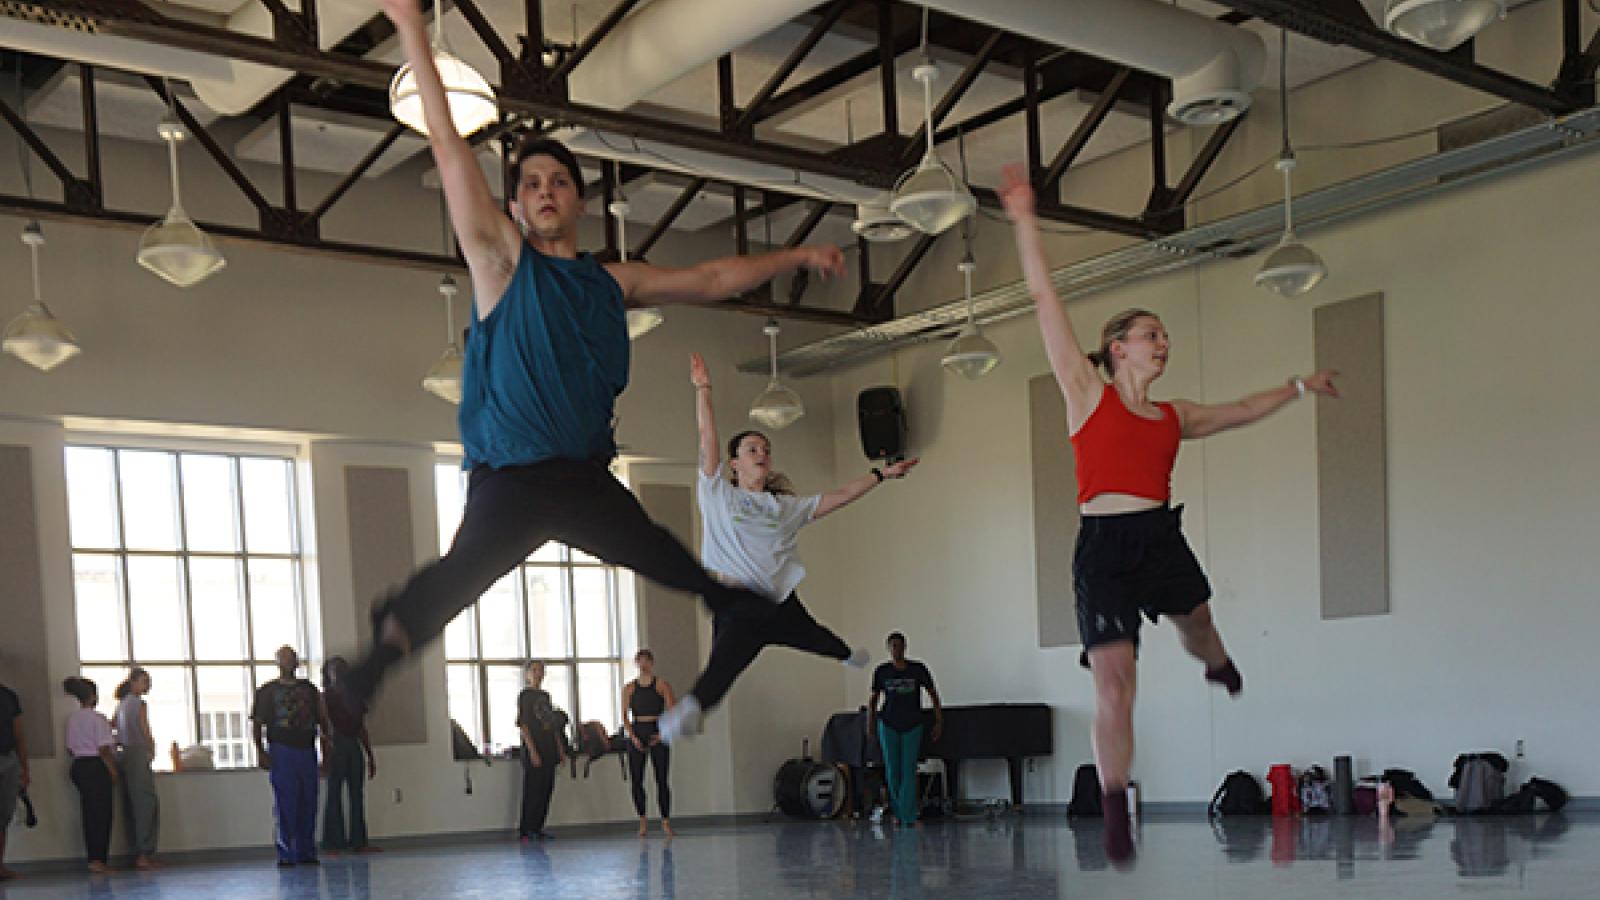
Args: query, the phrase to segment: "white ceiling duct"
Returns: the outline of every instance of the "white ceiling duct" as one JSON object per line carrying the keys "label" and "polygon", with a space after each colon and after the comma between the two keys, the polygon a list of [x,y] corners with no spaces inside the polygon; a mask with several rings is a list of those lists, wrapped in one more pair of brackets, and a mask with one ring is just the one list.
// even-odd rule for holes
{"label": "white ceiling duct", "polygon": [[816,6],[815,0],[655,0],[617,24],[572,73],[568,94],[574,102],[614,109],[624,109],[677,78],[773,30]]}
{"label": "white ceiling duct", "polygon": [[1035,0],[922,0],[928,7],[1173,79],[1174,95],[1168,114],[1187,124],[1216,124],[1236,117],[1250,106],[1250,92],[1260,83],[1267,50],[1258,35],[1200,14],[1155,0],[1076,0],[1046,3]]}
{"label": "white ceiling duct", "polygon": [[[223,115],[238,115],[248,111],[296,74],[289,70],[242,62],[231,62],[231,76],[222,79],[208,78],[191,79],[196,95],[210,108]],[[359,0],[317,0],[316,11],[320,48],[327,50],[339,44],[358,28],[380,13],[376,4]],[[226,27],[233,31],[265,38],[273,36],[272,16],[265,3],[247,2],[227,19]]]}
{"label": "white ceiling duct", "polygon": [[0,46],[17,51],[55,58],[72,60],[154,76],[167,76],[193,81],[204,79],[225,80],[232,77],[232,63],[223,57],[197,52],[177,49],[134,39],[93,33],[8,16],[0,30]]}

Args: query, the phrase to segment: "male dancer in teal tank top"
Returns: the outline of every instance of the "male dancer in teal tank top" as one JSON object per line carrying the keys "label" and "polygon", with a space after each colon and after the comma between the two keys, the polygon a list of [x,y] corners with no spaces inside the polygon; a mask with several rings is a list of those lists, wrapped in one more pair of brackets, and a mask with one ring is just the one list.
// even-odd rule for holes
{"label": "male dancer in teal tank top", "polygon": [[712,611],[737,617],[769,615],[772,604],[754,593],[721,584],[667,531],[649,520],[638,501],[608,472],[616,451],[611,429],[614,400],[627,384],[629,352],[624,308],[727,299],[792,270],[811,269],[826,277],[843,274],[843,257],[837,247],[803,247],[755,256],[718,259],[678,270],[637,262],[604,264],[576,250],[577,225],[584,209],[582,176],[573,154],[557,142],[535,138],[515,156],[516,191],[505,212],[497,204],[469,145],[452,127],[443,88],[432,57],[418,0],[383,0],[419,84],[431,148],[440,171],[451,221],[471,274],[476,311],[467,344],[460,426],[471,476],[467,504],[452,547],[441,560],[418,571],[402,591],[373,609],[374,645],[342,682],[349,698],[366,704],[388,666],[437,636],[450,620],[538,546],[549,540],[561,541],[669,587],[701,595]]}

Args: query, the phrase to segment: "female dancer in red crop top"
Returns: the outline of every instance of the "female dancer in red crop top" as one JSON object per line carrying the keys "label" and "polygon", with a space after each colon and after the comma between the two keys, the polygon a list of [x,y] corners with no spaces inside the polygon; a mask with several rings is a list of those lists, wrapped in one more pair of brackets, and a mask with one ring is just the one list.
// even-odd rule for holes
{"label": "female dancer in red crop top", "polygon": [[[1210,586],[1180,530],[1180,508],[1169,508],[1171,473],[1180,440],[1199,438],[1255,422],[1311,391],[1337,398],[1332,371],[1322,371],[1229,404],[1202,404],[1184,400],[1156,403],[1149,398],[1150,384],[1164,372],[1171,342],[1158,316],[1141,309],[1121,313],[1104,326],[1098,350],[1084,354],[1049,277],[1040,251],[1032,188],[1015,165],[1006,170],[1000,195],[1014,228],[1024,274],[1036,307],[1047,356],[1065,399],[1070,434],[1075,453],[1082,523],[1074,558],[1074,582],[1079,627],[1085,650],[1082,662],[1092,670],[1096,694],[1093,745],[1104,797],[1106,851],[1113,861],[1124,862],[1134,855],[1125,793],[1133,752],[1132,716],[1136,686],[1136,656],[1141,615],[1168,617],[1177,628],[1183,648],[1205,664],[1205,678],[1239,694],[1243,680],[1224,648],[1209,611]],[[1098,367],[1110,374],[1110,384],[1101,379]]]}

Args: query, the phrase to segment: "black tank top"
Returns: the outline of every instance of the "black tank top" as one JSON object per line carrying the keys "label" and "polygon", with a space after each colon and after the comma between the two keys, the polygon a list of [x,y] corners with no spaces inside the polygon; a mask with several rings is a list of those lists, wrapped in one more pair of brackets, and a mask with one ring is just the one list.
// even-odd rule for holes
{"label": "black tank top", "polygon": [[648,716],[659,716],[665,711],[665,702],[664,698],[657,688],[657,680],[653,679],[651,685],[647,687],[637,680],[634,682],[635,688],[631,696],[630,710],[635,717]]}

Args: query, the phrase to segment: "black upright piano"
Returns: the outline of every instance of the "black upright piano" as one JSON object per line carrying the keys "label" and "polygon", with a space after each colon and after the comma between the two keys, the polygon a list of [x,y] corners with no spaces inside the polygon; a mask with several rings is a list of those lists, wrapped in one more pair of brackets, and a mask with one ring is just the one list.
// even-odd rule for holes
{"label": "black upright piano", "polygon": [[[981,705],[944,707],[944,728],[939,742],[932,741],[933,711],[925,708],[922,757],[942,759],[945,763],[950,796],[959,796],[958,785],[961,762],[968,759],[998,758],[1008,760],[1012,805],[1022,807],[1022,770],[1024,758],[1053,754],[1052,708],[1045,704],[985,704]],[[866,736],[866,714],[864,708],[856,712],[835,714],[828,722],[822,742],[822,760],[858,767],[871,763],[881,764],[881,751]]]}

